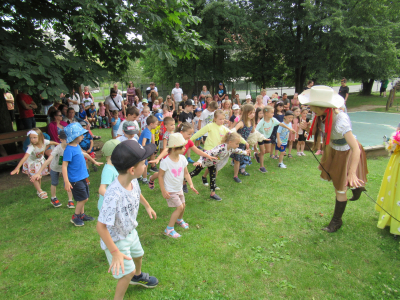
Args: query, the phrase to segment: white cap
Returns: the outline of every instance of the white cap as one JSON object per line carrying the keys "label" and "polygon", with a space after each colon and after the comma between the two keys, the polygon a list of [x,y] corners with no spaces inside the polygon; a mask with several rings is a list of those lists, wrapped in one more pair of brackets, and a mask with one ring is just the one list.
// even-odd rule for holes
{"label": "white cap", "polygon": [[246,95],[246,98],[244,99],[251,99],[251,95]]}
{"label": "white cap", "polygon": [[238,104],[234,104],[232,107],[232,111],[233,110],[241,109],[240,108]]}

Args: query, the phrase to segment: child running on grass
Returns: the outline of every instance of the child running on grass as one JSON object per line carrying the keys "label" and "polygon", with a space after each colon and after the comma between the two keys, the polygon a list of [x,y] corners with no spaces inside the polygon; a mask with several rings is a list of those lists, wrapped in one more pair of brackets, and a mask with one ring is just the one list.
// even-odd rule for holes
{"label": "child running on grass", "polygon": [[[184,139],[188,141],[189,142],[185,144],[183,155],[185,155],[188,150],[191,149],[197,154],[200,156],[203,156],[211,160],[214,160],[218,158],[214,157],[213,157],[202,151],[198,149],[190,139],[193,134],[194,130],[191,124],[187,123],[188,122],[183,122],[177,127],[176,132],[176,133],[180,133],[182,135]],[[148,162],[158,164],[160,160],[161,160],[167,156],[169,152],[168,153],[168,148],[165,148],[155,160]],[[154,173],[150,178],[149,183],[149,187],[150,189],[154,189],[154,180],[158,178],[159,174],[158,173]],[[188,193],[186,182],[184,182],[183,187],[183,192]]]}
{"label": "child running on grass", "polygon": [[118,115],[119,114],[118,110],[114,110],[112,113],[113,116],[111,120],[112,132],[112,137],[113,139],[117,138],[118,134],[118,130],[121,122],[121,120]]}
{"label": "child running on grass", "polygon": [[[283,159],[287,144],[289,136],[290,130],[279,126],[277,133],[276,147],[275,149],[280,151],[279,162],[278,167],[283,168],[287,168],[285,164],[283,164]],[[285,115],[283,123],[289,128],[292,129],[293,113],[291,110],[285,112]]]}
{"label": "child running on grass", "polygon": [[[156,128],[158,123],[157,117],[153,116],[148,116],[146,119],[147,127],[143,130],[138,142],[139,142],[140,145],[145,146],[152,143],[153,137],[151,130]],[[147,159],[145,163],[146,166],[144,171],[142,175],[143,178],[142,181],[144,184],[148,184],[147,175],[147,170],[148,164]]]}
{"label": "child running on grass", "polygon": [[84,207],[89,197],[89,192],[88,179],[89,175],[86,166],[85,159],[79,144],[83,139],[83,135],[88,131],[78,123],[73,123],[66,126],[64,130],[67,136],[67,145],[64,151],[62,169],[63,176],[65,185],[65,189],[67,192],[71,192],[76,202],[75,214],[72,216],[71,221],[75,226],[84,226],[84,221],[92,221],[94,218],[85,214]]}
{"label": "child running on grass", "polygon": [[170,134],[174,133],[175,129],[175,120],[171,117],[165,117],[160,127],[160,152],[163,152],[165,148],[166,150],[168,140],[170,135]]}
{"label": "child running on grass", "polygon": [[[199,137],[204,135],[205,133],[209,134],[205,142],[204,147],[205,150],[210,150],[221,144],[221,137],[225,136],[226,133],[231,131],[227,127],[223,125],[225,121],[225,116],[221,109],[214,112],[214,117],[213,122],[209,124],[204,127],[191,137],[191,140],[194,141]],[[202,177],[203,185],[208,186],[207,178],[208,172],[208,168]],[[246,149],[250,149],[248,143],[242,138],[240,143],[246,144]],[[216,187],[217,191],[220,187]]]}
{"label": "child running on grass", "polygon": [[101,247],[105,252],[108,261],[110,266],[108,272],[112,271],[113,276],[118,280],[115,292],[114,299],[122,300],[129,285],[139,285],[149,288],[153,288],[157,286],[158,282],[157,278],[141,272],[142,263],[142,259],[144,252],[140,242],[136,228],[138,224],[136,220],[140,203],[144,206],[148,214],[151,219],[156,219],[156,214],[141,193],[137,178],[139,178],[144,171],[145,167],[145,160],[155,151],[156,147],[154,144],[149,144],[143,147],[133,140],[127,140],[116,146],[111,156],[111,162],[118,171],[119,175],[108,187],[105,193],[96,228],[101,238]]}
{"label": "child running on grass", "polygon": [[169,155],[161,161],[159,175],[160,179],[159,181],[160,187],[163,197],[167,200],[168,206],[176,208],[171,217],[167,227],[164,231],[164,234],[175,239],[181,237],[174,229],[175,222],[184,229],[189,229],[189,224],[183,220],[186,205],[185,202],[185,197],[182,189],[184,177],[188,181],[191,189],[197,194],[199,193],[194,187],[187,168],[188,163],[184,155],[182,155],[185,150],[185,145],[189,142],[179,133],[172,133],[170,136],[167,146]]}
{"label": "child running on grass", "polygon": [[107,188],[118,176],[119,174],[118,172],[112,163],[111,158],[112,153],[117,145],[121,143],[118,139],[111,139],[104,144],[102,150],[103,155],[106,157],[106,164],[102,170],[101,181],[99,189],[98,211],[100,211],[104,200],[104,196]]}
{"label": "child running on grass", "polygon": [[292,129],[296,132],[294,133],[290,132],[289,137],[288,156],[288,158],[293,158],[292,154],[291,153],[293,145],[293,142],[298,138],[298,134],[300,117],[300,108],[298,107],[293,107],[293,111],[292,109],[293,114]]}
{"label": "child running on grass", "polygon": [[[202,111],[202,109],[200,108],[196,108],[195,111],[195,116],[192,122],[193,127],[196,133],[199,129],[198,128],[198,126],[200,119]],[[195,142],[195,146],[201,150],[202,150],[202,146],[201,148],[200,143],[202,139],[202,137],[198,137]]]}
{"label": "child running on grass", "polygon": [[307,120],[308,109],[307,108],[303,108],[302,110],[301,108],[300,123],[298,128],[298,132],[299,138],[298,136],[297,151],[297,156],[307,156],[304,153],[305,144],[308,136],[308,133],[304,130],[300,128],[300,124],[305,123],[309,124],[309,120]]}
{"label": "child running on grass", "polygon": [[[235,131],[242,136],[242,137],[246,142],[248,137],[251,133],[255,131],[255,121],[254,123],[255,111],[253,104],[245,104],[242,108],[242,116],[240,121],[235,127]],[[250,174],[245,171],[246,166],[251,164],[251,157],[237,154],[232,154],[232,158],[234,162],[234,176],[233,178],[236,183],[241,183],[242,181],[238,178],[239,170],[240,168],[240,174],[244,176],[249,176]],[[238,147],[244,150],[246,146],[242,144]]]}
{"label": "child running on grass", "polygon": [[191,177],[197,176],[203,169],[203,168],[207,167],[210,174],[210,192],[211,190],[210,198],[217,201],[221,201],[223,199],[215,193],[216,187],[216,178],[217,172],[224,167],[228,160],[230,155],[234,153],[245,155],[250,155],[250,151],[248,148],[246,151],[238,148],[243,139],[238,133],[228,131],[221,140],[222,144],[221,144],[210,150],[204,151],[209,155],[218,159],[216,160],[211,160],[205,157],[200,157],[198,161],[194,165],[197,167],[190,174]]}
{"label": "child running on grass", "polygon": [[[45,162],[44,154],[46,149],[48,145],[58,145],[58,143],[54,142],[44,139],[44,136],[42,132],[39,128],[34,128],[27,132],[27,136],[30,138],[30,143],[27,150],[24,156],[13,171],[12,170],[11,175],[18,174],[22,165],[23,167],[22,172],[27,175],[31,177],[38,173]],[[41,189],[41,179],[33,181],[33,184],[37,192],[38,197],[42,199],[47,199],[48,197],[47,193]],[[47,166],[41,171],[41,175],[47,175],[50,173]]]}
{"label": "child running on grass", "polygon": [[257,142],[260,148],[259,160],[260,164],[260,169],[259,169],[262,173],[266,173],[267,171],[264,166],[264,153],[271,153],[271,135],[275,126],[279,125],[289,130],[293,133],[295,132],[294,130],[289,128],[285,124],[280,122],[280,121],[273,117],[274,113],[274,108],[270,106],[265,106],[263,109],[264,117],[260,121],[256,127],[256,130],[263,134],[265,138],[265,140],[261,142]]}
{"label": "child running on grass", "polygon": [[[39,170],[35,175],[30,178],[32,182],[42,179],[42,173],[50,164],[51,188],[51,203],[55,208],[62,206],[56,195],[56,187],[58,186],[60,174],[62,173],[63,154],[67,144],[66,140],[67,138],[65,131],[61,130],[58,136],[61,142],[61,143],[56,146],[49,157]],[[75,208],[71,192],[67,192],[68,196],[68,208]],[[83,152],[83,156],[98,166],[102,165],[103,163],[96,162],[89,154]]]}

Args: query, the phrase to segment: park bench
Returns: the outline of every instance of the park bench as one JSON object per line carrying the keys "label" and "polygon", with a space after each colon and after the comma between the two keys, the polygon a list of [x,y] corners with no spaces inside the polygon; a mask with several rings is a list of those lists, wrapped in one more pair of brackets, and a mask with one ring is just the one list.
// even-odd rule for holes
{"label": "park bench", "polygon": [[[7,144],[18,143],[22,144],[25,140],[27,138],[27,134],[29,130],[18,130],[20,131],[16,131],[5,133],[1,133],[0,136],[0,146],[2,146]],[[6,163],[22,159],[25,154],[26,153],[15,153],[17,154],[12,154],[5,156],[0,156],[0,164]],[[42,127],[41,130],[45,132],[47,129],[47,127]]]}
{"label": "park bench", "polygon": [[[43,122],[47,124],[48,120],[48,116],[46,115],[39,114],[35,114],[34,117],[37,123],[39,122]],[[21,121],[19,117],[20,115],[19,113],[15,113],[15,118],[17,129],[18,130],[22,130],[24,129]]]}

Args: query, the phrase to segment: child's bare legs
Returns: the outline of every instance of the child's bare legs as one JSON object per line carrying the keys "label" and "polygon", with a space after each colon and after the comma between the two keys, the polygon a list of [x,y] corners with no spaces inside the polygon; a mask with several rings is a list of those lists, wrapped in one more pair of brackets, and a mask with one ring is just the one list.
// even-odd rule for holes
{"label": "child's bare legs", "polygon": [[[136,270],[135,270],[129,274],[126,275],[118,280],[115,293],[114,300],[123,300],[127,289],[133,276],[136,275]],[[135,261],[135,265],[136,267],[136,262],[134,258],[133,260]]]}
{"label": "child's bare legs", "polygon": [[191,150],[190,148],[188,149],[186,155],[187,153],[186,157],[189,158],[190,158]]}
{"label": "child's bare legs", "polygon": [[43,192],[41,188],[41,179],[39,180],[35,180],[33,183],[33,184],[37,191],[39,193]]}
{"label": "child's bare legs", "polygon": [[240,166],[240,162],[235,160],[234,161],[234,177],[238,177],[239,170]]}
{"label": "child's bare legs", "polygon": [[299,153],[300,151],[300,146],[301,142],[299,141],[298,140],[296,147],[297,152]]}
{"label": "child's bare legs", "polygon": [[75,210],[75,214],[78,215],[83,214],[84,212],[84,207],[85,203],[89,200],[87,199],[82,201],[77,201],[76,207]]}
{"label": "child's bare legs", "polygon": [[207,178],[208,174],[209,173],[208,168],[206,168],[204,174],[202,176],[203,178]]}
{"label": "child's bare legs", "polygon": [[279,159],[279,163],[283,163],[284,153],[285,152],[280,152]]}
{"label": "child's bare legs", "polygon": [[154,182],[156,178],[157,180],[158,176],[158,172],[154,172],[156,173],[153,173],[149,179],[151,182]]}
{"label": "child's bare legs", "polygon": [[[56,186],[51,185],[51,198],[56,198]],[[72,198],[72,192],[67,192],[68,197],[68,201],[73,201]]]}
{"label": "child's bare legs", "polygon": [[178,219],[182,219],[185,209],[185,205],[184,203],[177,207],[176,206],[176,210],[172,213],[170,220],[168,224],[169,227],[174,227],[175,224]]}
{"label": "child's bare legs", "polygon": [[260,168],[264,167],[264,160],[265,148],[266,144],[262,144],[264,145],[259,145],[260,149],[259,155],[260,167]]}
{"label": "child's bare legs", "polygon": [[291,154],[292,149],[293,145],[293,141],[289,141],[288,152],[288,154]]}
{"label": "child's bare legs", "polygon": [[147,164],[142,175],[143,179],[146,179],[147,181],[147,172],[148,166]]}
{"label": "child's bare legs", "polygon": [[305,145],[305,141],[302,141],[300,147],[301,152],[303,153],[304,151]]}

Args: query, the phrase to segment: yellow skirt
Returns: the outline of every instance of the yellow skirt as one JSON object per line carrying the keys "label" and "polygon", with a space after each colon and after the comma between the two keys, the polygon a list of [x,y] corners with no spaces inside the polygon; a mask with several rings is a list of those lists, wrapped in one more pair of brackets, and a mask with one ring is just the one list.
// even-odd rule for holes
{"label": "yellow skirt", "polygon": [[[400,170],[400,151],[396,151],[398,152],[393,153],[390,159],[385,172],[383,178],[377,200],[377,203],[381,206],[388,212],[400,221],[400,189],[396,189],[400,178],[399,174]],[[375,209],[380,213],[377,226],[378,228],[383,229],[387,226],[390,226],[390,234],[400,235],[400,222],[396,221],[390,216],[380,207],[376,204]]]}

